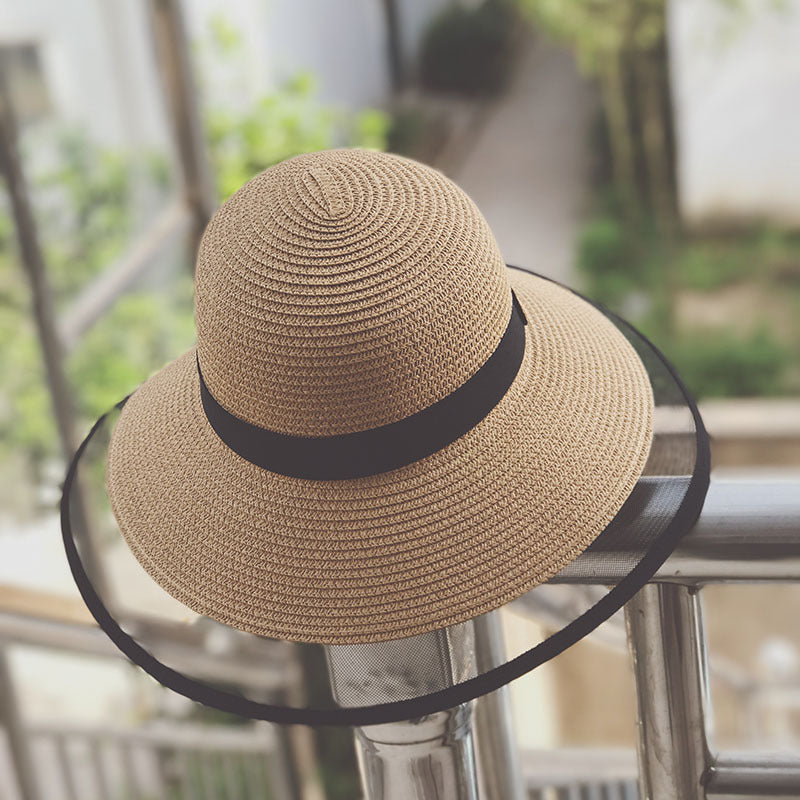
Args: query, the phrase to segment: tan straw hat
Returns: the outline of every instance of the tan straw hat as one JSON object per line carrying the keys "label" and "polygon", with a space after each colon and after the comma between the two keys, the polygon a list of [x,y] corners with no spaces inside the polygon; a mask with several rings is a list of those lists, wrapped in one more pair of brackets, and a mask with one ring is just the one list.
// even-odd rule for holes
{"label": "tan straw hat", "polygon": [[502,605],[552,577],[588,547],[620,510],[644,469],[652,437],[653,398],[648,373],[620,330],[594,306],[557,284],[506,266],[485,219],[468,196],[440,172],[405,157],[358,149],[335,149],[293,157],[256,176],[220,207],[204,233],[197,262],[195,312],[198,344],[142,384],[124,405],[109,448],[106,486],[120,530],[143,567],[168,593],[203,615],[251,633],[288,640],[332,644],[374,642],[418,634],[462,622]]}

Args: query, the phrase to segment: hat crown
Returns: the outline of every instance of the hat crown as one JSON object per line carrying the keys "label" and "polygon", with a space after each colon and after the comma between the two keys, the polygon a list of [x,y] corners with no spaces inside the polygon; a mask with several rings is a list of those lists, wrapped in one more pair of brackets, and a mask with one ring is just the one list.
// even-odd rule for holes
{"label": "hat crown", "polygon": [[397,421],[436,402],[462,385],[491,355],[504,333],[511,311],[510,289],[503,259],[487,223],[470,198],[441,172],[406,157],[366,150],[343,148],[301,155],[275,165],[249,181],[216,211],[203,235],[197,261],[195,303],[199,357],[207,387],[224,408],[250,423],[283,433],[304,436],[327,436],[364,430]]}
{"label": "hat crown", "polygon": [[[306,206],[312,213],[316,212],[321,216],[325,216],[330,219],[334,219],[345,216],[353,211],[353,198],[347,182],[334,170],[324,167],[310,167],[309,169],[299,172],[295,179],[301,181],[314,203],[307,202]],[[303,197],[303,192],[298,190],[298,196]]]}

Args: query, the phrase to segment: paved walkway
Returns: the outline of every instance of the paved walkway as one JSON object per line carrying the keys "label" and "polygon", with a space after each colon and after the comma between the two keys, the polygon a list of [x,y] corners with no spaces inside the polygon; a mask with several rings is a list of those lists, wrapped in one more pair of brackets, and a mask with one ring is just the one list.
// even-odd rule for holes
{"label": "paved walkway", "polygon": [[471,196],[489,221],[507,263],[528,267],[568,284],[576,284],[573,264],[575,241],[585,203],[590,163],[588,132],[596,102],[590,86],[578,75],[571,55],[538,37],[528,45],[520,56],[516,74],[506,94],[497,100],[460,163],[448,170],[448,174]]}

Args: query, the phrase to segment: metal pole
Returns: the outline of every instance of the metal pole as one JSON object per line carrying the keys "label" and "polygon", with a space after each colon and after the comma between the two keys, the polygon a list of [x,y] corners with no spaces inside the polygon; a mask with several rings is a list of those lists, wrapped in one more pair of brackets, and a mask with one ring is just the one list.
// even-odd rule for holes
{"label": "metal pole", "polygon": [[760,754],[756,756],[749,754],[742,755],[726,754],[717,758],[710,771],[707,789],[709,794],[729,796],[743,796],[752,798],[765,797],[800,797],[800,760],[786,755]]}
{"label": "metal pole", "polygon": [[648,584],[626,605],[626,619],[637,690],[638,715],[640,791],[642,800],[705,800],[705,785],[711,760],[706,735],[707,682],[703,632],[696,588],[674,584]]}
{"label": "metal pole", "polygon": [[738,581],[749,582],[766,580],[783,582],[800,580],[800,481],[732,480],[712,480],[699,520],[655,576],[654,580],[697,583]]}
{"label": "metal pole", "polygon": [[[357,728],[353,731],[365,800],[442,800],[478,800],[478,786],[472,727],[473,703],[466,703],[446,711],[434,713],[418,719]],[[342,706],[367,705],[412,697],[462,680],[475,674],[475,637],[472,623],[468,622],[435,632],[379,644],[328,646],[326,652],[334,699]]]}
{"label": "metal pole", "polygon": [[[475,736],[482,796],[487,800],[526,800],[519,750],[515,739],[508,686],[503,687],[477,699],[475,714]],[[503,663],[506,656],[499,612],[490,612],[473,620],[477,668],[479,673],[483,673]]]}
{"label": "metal pole", "polygon": [[14,690],[12,677],[8,662],[4,643],[0,640],[0,724],[4,729],[19,793],[21,800],[40,800],[40,794],[27,736]]}
{"label": "metal pole", "polygon": [[519,752],[513,731],[509,689],[505,686],[497,690],[478,698],[476,702],[476,713],[475,732],[481,787],[481,797],[487,800],[527,800],[522,774]]}
{"label": "metal pole", "polygon": [[365,800],[438,800],[443,797],[452,800],[478,800],[477,781],[472,730],[472,704],[468,703],[415,720],[360,728],[355,729],[356,749]]}

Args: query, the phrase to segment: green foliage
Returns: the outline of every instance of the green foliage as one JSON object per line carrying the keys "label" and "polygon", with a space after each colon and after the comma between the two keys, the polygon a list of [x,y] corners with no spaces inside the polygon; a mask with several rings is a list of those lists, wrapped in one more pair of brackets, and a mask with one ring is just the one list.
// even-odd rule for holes
{"label": "green foliage", "polygon": [[94,419],[112,406],[153,372],[189,348],[195,339],[191,298],[191,278],[185,275],[163,290],[130,292],[121,297],[109,312],[89,330],[67,364],[71,385],[82,388],[78,398],[80,405],[79,410],[85,418]]}
{"label": "green foliage", "polygon": [[[124,253],[138,229],[137,211],[144,196],[148,207],[159,207],[165,202],[169,171],[165,160],[148,152],[131,152],[98,147],[81,129],[69,128],[59,130],[53,140],[37,143],[57,166],[31,177],[31,192],[50,282],[59,311],[63,312],[78,294]],[[95,419],[165,363],[189,348],[194,338],[191,279],[183,264],[181,278],[159,278],[126,293],[83,337],[65,363],[78,412],[87,420]],[[302,73],[280,90],[263,97],[241,114],[218,108],[208,108],[205,119],[209,148],[223,198],[266,167],[298,153],[341,145],[383,148],[389,118],[374,109],[352,115],[322,106],[314,97],[314,79]],[[17,261],[10,212],[3,209],[0,218],[0,427],[3,447],[22,452],[35,465],[58,454],[59,448],[30,303],[30,292]],[[237,31],[218,19],[213,23],[210,50],[236,68],[241,39]]]}
{"label": "green foliage", "polygon": [[701,291],[709,291],[721,288],[747,276],[753,272],[753,265],[743,248],[730,247],[713,240],[701,241],[689,244],[684,250],[678,264],[682,286]]}
{"label": "green foliage", "polygon": [[[186,797],[243,798],[256,798],[260,800],[276,800],[269,777],[269,764],[264,755],[256,752],[237,756],[211,751],[160,752],[159,757],[164,763],[161,769],[167,776],[167,785],[157,794],[143,794],[139,786],[127,786],[121,796],[117,795],[116,800],[182,800]],[[213,720],[212,725],[220,724]]]}
{"label": "green foliage", "polygon": [[303,73],[287,83],[281,91],[263,97],[246,113],[236,113],[227,109],[207,110],[205,117],[208,144],[221,198],[227,198],[248,180],[271,165],[303,152],[327,149],[338,141],[353,146],[382,149],[389,120],[382,112],[371,110],[349,117],[333,109],[321,106],[314,98],[314,80],[310,74]]}
{"label": "green foliage", "polygon": [[740,396],[780,394],[792,390],[793,351],[800,347],[800,323],[787,329],[771,319],[752,330],[753,319],[741,320],[739,333],[719,328],[679,329],[676,320],[676,305],[686,290],[708,292],[708,303],[719,302],[713,293],[734,282],[761,283],[781,302],[789,302],[787,317],[791,317],[791,301],[800,308],[800,235],[768,229],[699,235],[687,240],[663,237],[646,221],[636,226],[622,219],[609,194],[599,194],[599,213],[585,224],[579,236],[577,265],[588,294],[610,308],[621,310],[665,351],[696,396]]}
{"label": "green foliage", "polygon": [[33,325],[30,319],[12,312],[5,306],[0,314],[0,399],[0,440],[3,449],[22,449],[27,452],[31,460],[38,463],[43,458],[57,452],[56,430],[39,347],[34,334]]}
{"label": "green foliage", "polygon": [[703,331],[686,331],[676,340],[666,345],[666,353],[676,366],[685,382],[696,397],[738,397],[779,394],[783,391],[790,358],[789,349],[778,340],[771,330],[763,325],[747,336],[730,330]]}
{"label": "green foliage", "polygon": [[612,306],[621,302],[636,286],[637,272],[633,249],[629,237],[620,221],[612,217],[604,216],[589,221],[580,232],[578,242],[577,267],[585,281],[589,282],[591,295],[601,303]]}
{"label": "green foliage", "polygon": [[420,139],[425,136],[428,126],[428,120],[426,114],[418,108],[410,108],[408,109],[400,109],[393,114],[391,123],[387,135],[387,147],[392,153],[407,154],[414,152]]}
{"label": "green foliage", "polygon": [[690,239],[685,245],[678,266],[682,285],[700,291],[712,291],[749,278],[760,277],[783,283],[800,283],[800,234],[767,226],[753,229],[725,234],[707,234]]}
{"label": "green foliage", "polygon": [[[274,164],[298,154],[338,146],[352,146],[384,150],[390,119],[384,112],[374,109],[351,113],[320,104],[316,96],[316,80],[310,72],[300,72],[276,91],[263,96],[243,111],[231,107],[205,108],[204,115],[207,142],[220,197],[224,200],[255,175]],[[214,55],[213,70],[235,62],[242,45],[241,34],[219,17],[212,20],[198,58],[202,85],[208,82],[202,75],[213,67],[204,61],[203,53]],[[236,95],[235,87],[231,87],[231,95]]]}
{"label": "green foliage", "polygon": [[426,32],[421,45],[420,70],[422,84],[431,89],[458,92],[470,95],[497,92],[506,85],[510,75],[514,52],[514,32],[519,20],[513,5],[502,0],[486,0],[475,8],[452,5],[435,18]]}
{"label": "green foliage", "polygon": [[132,233],[133,221],[130,209],[133,196],[132,175],[137,174],[155,190],[157,196],[163,195],[167,181],[166,166],[163,158],[148,152],[128,153],[95,146],[81,129],[69,127],[56,133],[54,145],[56,167],[36,176],[32,191],[50,284],[57,300],[62,306],[116,258],[121,255]]}
{"label": "green foliage", "polygon": [[229,21],[224,14],[218,12],[209,18],[207,36],[204,46],[218,56],[224,56],[230,58],[237,56],[241,48],[242,38],[240,31],[233,25]]}
{"label": "green foliage", "polygon": [[633,225],[624,219],[617,196],[613,191],[600,194],[598,212],[585,223],[578,235],[576,266],[581,276],[583,284],[593,298],[610,307],[619,307],[631,294],[647,292],[655,296],[669,290],[665,280],[669,256],[667,244],[651,224],[645,220],[639,225]]}
{"label": "green foliage", "polygon": [[666,24],[665,0],[574,0],[568,3],[557,0],[517,0],[522,13],[540,30],[570,48],[581,71],[594,79],[599,89],[607,150],[603,155],[609,162],[614,184],[623,201],[626,219],[634,222],[646,209],[665,231],[675,228],[675,188],[670,97],[665,38]]}
{"label": "green foliage", "polygon": [[450,126],[446,114],[437,109],[414,105],[396,107],[392,113],[391,124],[387,134],[387,149],[394,153],[405,155],[427,163],[434,163],[447,139]]}
{"label": "green foliage", "polygon": [[608,61],[617,59],[624,53],[635,49],[646,50],[653,47],[660,39],[664,32],[663,0],[574,0],[566,3],[559,0],[517,0],[522,12],[548,34],[570,46],[584,72],[595,75],[603,71]]}
{"label": "green foliage", "polygon": [[[123,252],[132,232],[131,201],[131,170],[139,170],[158,194],[166,184],[162,161],[146,153],[130,155],[93,146],[86,136],[76,128],[58,130],[52,141],[39,143],[53,151],[56,167],[34,176],[30,188],[48,275],[58,309],[62,309],[89,283]],[[3,447],[26,453],[35,470],[44,459],[57,455],[59,446],[40,349],[31,311],[30,290],[17,260],[10,210],[0,216],[0,420],[0,437]],[[65,365],[74,387],[76,406],[90,418],[95,418],[147,376],[148,370],[134,369],[135,381],[132,385],[123,370],[109,368],[116,355],[112,345],[128,334],[141,353],[152,353],[160,330],[146,321],[138,326],[129,317],[125,317],[125,303],[114,307],[90,334],[91,357],[83,353],[84,342]],[[104,397],[96,396],[101,385]]]}
{"label": "green foliage", "polygon": [[46,388],[40,353],[34,334],[28,288],[22,280],[13,258],[14,248],[12,221],[9,212],[0,215],[0,441],[6,446],[23,447],[34,461],[40,459],[54,435],[54,425],[50,415],[49,395]]}
{"label": "green foliage", "polygon": [[351,135],[349,146],[380,150],[386,149],[387,134],[390,123],[389,117],[385,112],[375,109],[364,109],[354,116],[350,127]]}

